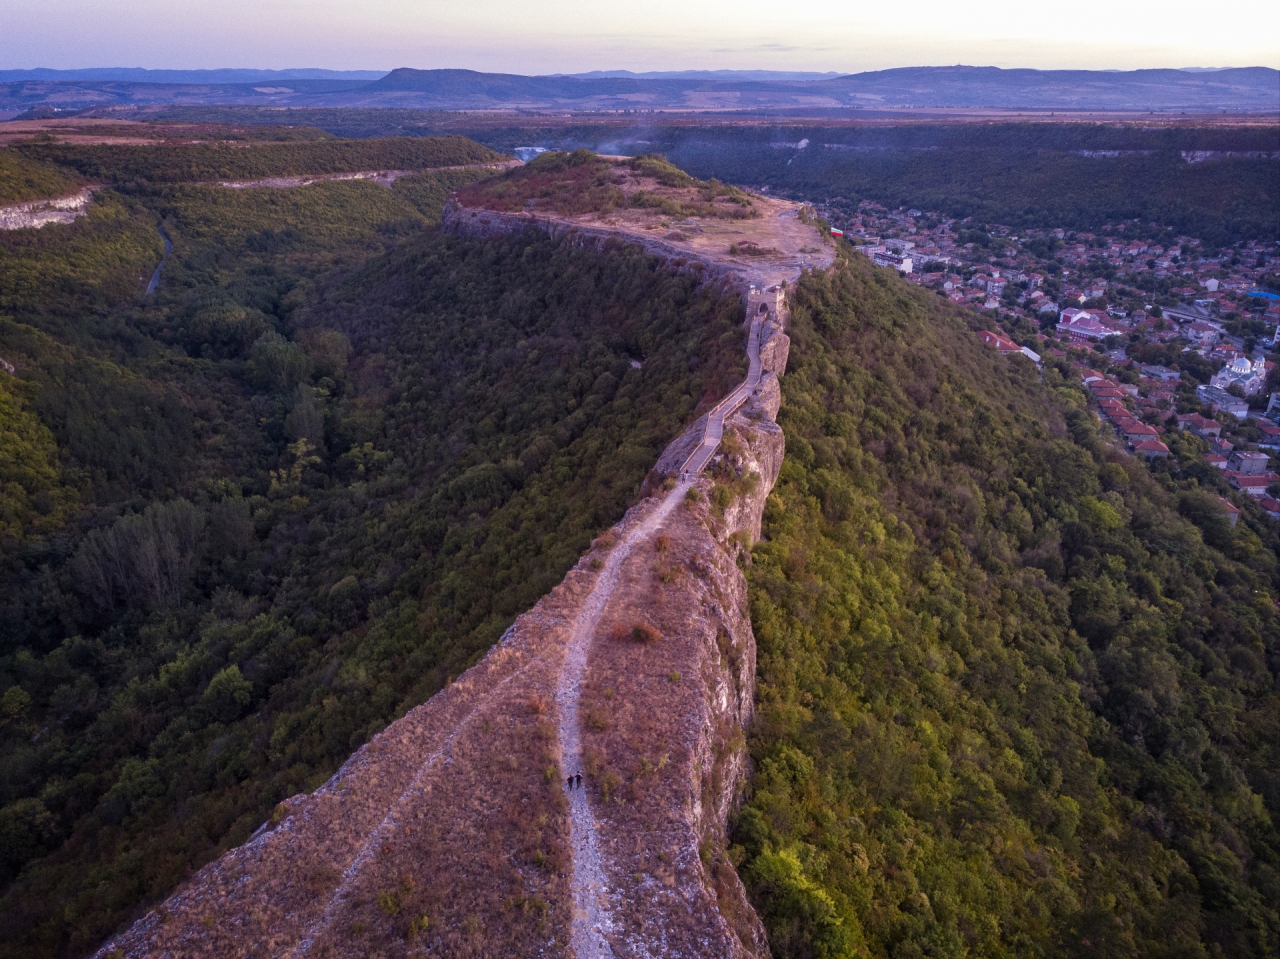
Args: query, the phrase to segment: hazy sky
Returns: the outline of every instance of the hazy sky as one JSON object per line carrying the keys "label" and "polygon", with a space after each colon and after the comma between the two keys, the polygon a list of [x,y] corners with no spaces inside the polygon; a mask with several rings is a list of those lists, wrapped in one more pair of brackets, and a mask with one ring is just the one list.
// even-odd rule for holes
{"label": "hazy sky", "polygon": [[854,72],[898,66],[964,63],[1008,67],[1123,69],[1150,67],[1280,65],[1280,1],[1247,0],[1226,4],[1109,0],[1039,3],[1022,0],[871,2],[864,0],[637,0],[631,2],[571,0],[101,0],[0,0],[0,68],[122,66],[183,69],[216,67],[373,69],[458,67],[516,73],[576,72],[597,69],[774,69]]}

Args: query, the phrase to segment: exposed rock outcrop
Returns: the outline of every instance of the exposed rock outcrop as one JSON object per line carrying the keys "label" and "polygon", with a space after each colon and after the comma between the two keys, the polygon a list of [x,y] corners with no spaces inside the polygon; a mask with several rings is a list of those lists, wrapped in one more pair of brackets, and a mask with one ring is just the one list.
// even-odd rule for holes
{"label": "exposed rock outcrop", "polygon": [[31,201],[0,207],[0,230],[13,230],[27,228],[38,228],[51,223],[71,223],[77,218],[86,214],[88,206],[97,187],[88,186],[69,196]]}

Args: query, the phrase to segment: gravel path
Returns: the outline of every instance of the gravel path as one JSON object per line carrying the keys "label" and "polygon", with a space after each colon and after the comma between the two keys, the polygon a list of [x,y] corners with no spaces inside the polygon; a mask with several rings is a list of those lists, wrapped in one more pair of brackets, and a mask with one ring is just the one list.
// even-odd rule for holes
{"label": "gravel path", "polygon": [[[653,535],[685,495],[694,480],[690,477],[677,484],[644,520],[627,531],[613,548],[574,624],[556,690],[563,769],[566,775],[580,774],[582,770],[582,750],[579,731],[578,709],[591,639],[617,583],[620,569],[635,545]],[[608,908],[606,871],[597,839],[596,821],[584,787],[565,788],[569,806],[570,834],[573,859],[571,883],[572,907],[571,952],[575,959],[603,959],[614,956],[606,938],[612,927]]]}

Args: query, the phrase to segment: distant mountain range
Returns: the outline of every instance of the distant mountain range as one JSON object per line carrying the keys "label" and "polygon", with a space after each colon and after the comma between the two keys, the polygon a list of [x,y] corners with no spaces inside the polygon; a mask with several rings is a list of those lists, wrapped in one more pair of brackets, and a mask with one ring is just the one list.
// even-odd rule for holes
{"label": "distant mountain range", "polygon": [[63,82],[74,81],[121,81],[141,83],[184,84],[230,84],[293,80],[334,80],[367,81],[380,79],[387,71],[341,71],[322,69],[295,69],[273,70],[239,69],[170,70],[137,68],[92,68],[68,70],[38,68],[22,70],[0,70],[0,82],[45,81]]}
{"label": "distant mountain range", "polygon": [[459,70],[396,69],[386,74],[309,70],[279,71],[166,71],[116,70],[0,72],[0,116],[12,116],[34,108],[69,110],[165,104],[252,104],[304,107],[388,107],[449,110],[670,111],[844,112],[850,110],[957,110],[972,109],[1094,111],[1280,112],[1280,71],[1264,67],[1213,70],[1059,71],[958,66],[904,68],[839,76],[816,74],[779,74],[762,71],[691,71],[663,74],[595,73],[572,76],[527,76]]}
{"label": "distant mountain range", "polygon": [[760,70],[698,70],[655,72],[618,71],[595,71],[571,74],[557,74],[553,76],[566,76],[583,79],[619,78],[640,79],[708,80],[724,82],[745,81],[810,81],[830,79],[846,75],[839,72],[795,72]]}

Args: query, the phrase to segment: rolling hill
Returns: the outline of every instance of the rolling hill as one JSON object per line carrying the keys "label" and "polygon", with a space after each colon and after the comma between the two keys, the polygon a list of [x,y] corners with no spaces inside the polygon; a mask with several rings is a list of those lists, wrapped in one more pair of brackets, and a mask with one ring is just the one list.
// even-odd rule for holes
{"label": "rolling hill", "polygon": [[801,111],[860,110],[1004,110],[1252,112],[1280,112],[1280,71],[1265,66],[1216,70],[1063,71],[1007,70],[991,67],[955,66],[904,68],[817,79],[700,73],[659,76],[526,76],[453,69],[427,70],[400,68],[370,82],[352,74],[319,76],[323,71],[286,71],[266,79],[242,77],[235,71],[202,71],[199,79],[171,70],[141,79],[124,71],[86,71],[67,79],[54,78],[51,71],[38,71],[3,82],[7,75],[0,73],[0,109],[14,114],[35,107],[74,109],[110,105],[252,103],[295,106],[430,108],[453,110],[480,109],[564,109],[574,111],[703,110]]}

